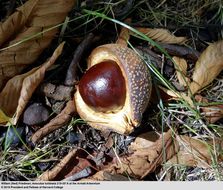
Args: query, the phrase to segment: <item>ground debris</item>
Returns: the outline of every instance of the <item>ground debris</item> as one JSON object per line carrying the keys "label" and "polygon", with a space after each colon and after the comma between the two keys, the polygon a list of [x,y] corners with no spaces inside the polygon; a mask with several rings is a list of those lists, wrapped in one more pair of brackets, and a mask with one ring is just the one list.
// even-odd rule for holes
{"label": "ground debris", "polygon": [[32,137],[32,141],[34,144],[38,141],[43,137],[57,129],[65,125],[69,122],[76,112],[74,103],[71,99],[70,101],[68,101],[66,106],[61,113],[54,118],[47,124],[41,128],[36,132],[34,133]]}
{"label": "ground debris", "polygon": [[74,92],[74,86],[69,86],[59,85],[55,85],[51,83],[46,83],[42,84],[40,88],[42,93],[47,97],[57,101],[68,101],[72,99]]}

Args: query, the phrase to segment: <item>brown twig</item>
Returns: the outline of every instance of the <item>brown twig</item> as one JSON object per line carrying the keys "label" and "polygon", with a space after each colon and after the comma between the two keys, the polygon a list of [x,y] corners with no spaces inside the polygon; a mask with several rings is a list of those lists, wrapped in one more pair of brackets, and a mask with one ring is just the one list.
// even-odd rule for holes
{"label": "brown twig", "polygon": [[[195,49],[180,45],[170,44],[159,43],[161,47],[162,47],[171,55],[185,58],[186,59],[192,60],[192,61],[196,62],[200,55],[200,53],[196,50]],[[157,48],[153,49],[158,52],[160,52]]]}
{"label": "brown twig", "polygon": [[148,48],[146,47],[141,46],[137,46],[136,48],[137,52],[138,50],[140,54],[146,58],[148,58],[151,63],[152,64],[157,68],[161,68],[162,66],[162,61],[161,57],[160,57],[154,52]]}
{"label": "brown twig", "polygon": [[77,67],[83,54],[86,50],[89,45],[92,41],[94,37],[95,36],[91,33],[89,33],[85,39],[80,43],[74,53],[73,58],[71,62],[67,71],[66,77],[64,83],[64,84],[68,86],[72,86],[76,84],[77,81],[76,76]]}
{"label": "brown twig", "polygon": [[71,99],[70,101],[68,101],[65,107],[60,114],[59,114],[54,118],[47,124],[43,127],[39,129],[39,130],[35,132],[31,138],[31,140],[34,144],[42,138],[52,132],[61,127],[65,125],[70,121],[72,117],[76,112],[76,111],[73,99],[72,101]]}

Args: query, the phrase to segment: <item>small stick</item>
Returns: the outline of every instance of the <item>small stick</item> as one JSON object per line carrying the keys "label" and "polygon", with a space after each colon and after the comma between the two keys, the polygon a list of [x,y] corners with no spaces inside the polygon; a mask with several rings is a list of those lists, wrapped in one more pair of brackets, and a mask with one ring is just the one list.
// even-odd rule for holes
{"label": "small stick", "polygon": [[70,101],[68,101],[65,107],[60,114],[59,114],[54,118],[47,124],[43,127],[39,129],[39,130],[35,132],[31,138],[31,140],[34,144],[42,138],[52,132],[67,124],[71,119],[72,117],[76,112],[76,111],[73,99],[72,101],[71,99]]}
{"label": "small stick", "polygon": [[79,63],[82,56],[86,49],[92,41],[94,37],[95,36],[91,33],[89,33],[85,39],[80,43],[74,53],[73,58],[71,62],[67,71],[66,77],[64,83],[64,84],[68,86],[72,86],[76,84],[77,80],[76,79],[76,74],[78,63]]}
{"label": "small stick", "polygon": [[141,46],[137,46],[135,49],[138,51],[139,51],[140,54],[142,54],[142,56],[149,60],[149,63],[150,61],[152,65],[153,64],[156,68],[160,68],[161,70],[162,64],[162,58],[157,54],[151,50],[150,49],[150,48],[145,47]]}
{"label": "small stick", "polygon": [[[197,50],[184,46],[180,45],[170,44],[159,43],[168,53],[169,54],[175,56],[182,57],[188,59],[189,59],[196,62],[200,55],[200,54]],[[160,51],[156,48],[153,50],[158,51]]]}

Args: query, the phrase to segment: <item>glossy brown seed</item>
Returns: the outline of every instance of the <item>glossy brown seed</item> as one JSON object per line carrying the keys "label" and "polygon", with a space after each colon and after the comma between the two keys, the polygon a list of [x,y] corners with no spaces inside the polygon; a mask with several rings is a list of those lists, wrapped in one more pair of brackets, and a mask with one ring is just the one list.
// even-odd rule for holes
{"label": "glossy brown seed", "polygon": [[126,94],[126,89],[125,80],[119,67],[114,61],[106,61],[95,65],[90,68],[84,75],[80,81],[79,86],[80,95],[86,104],[94,109],[98,111],[104,112],[108,112],[113,111],[120,108],[124,105]]}

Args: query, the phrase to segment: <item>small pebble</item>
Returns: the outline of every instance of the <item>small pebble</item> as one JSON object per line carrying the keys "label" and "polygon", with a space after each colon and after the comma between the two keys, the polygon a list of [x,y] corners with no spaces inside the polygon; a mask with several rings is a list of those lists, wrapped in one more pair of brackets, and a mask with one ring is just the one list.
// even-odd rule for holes
{"label": "small pebble", "polygon": [[24,127],[20,127],[14,128],[16,127],[10,127],[6,133],[5,138],[5,149],[7,149],[9,147],[14,147],[18,145],[18,144],[22,142],[21,141],[20,139],[24,140],[24,136],[25,132]]}
{"label": "small pebble", "polygon": [[40,170],[43,171],[47,170],[51,164],[49,163],[51,162],[47,162],[41,163],[41,162],[37,164]]}
{"label": "small pebble", "polygon": [[39,125],[44,123],[49,119],[50,115],[50,113],[48,109],[41,103],[34,103],[27,107],[23,115],[23,123],[29,125]]}
{"label": "small pebble", "polygon": [[72,144],[79,141],[80,139],[80,135],[79,137],[78,133],[73,132],[69,132],[67,136],[66,135],[66,140],[70,143]]}

